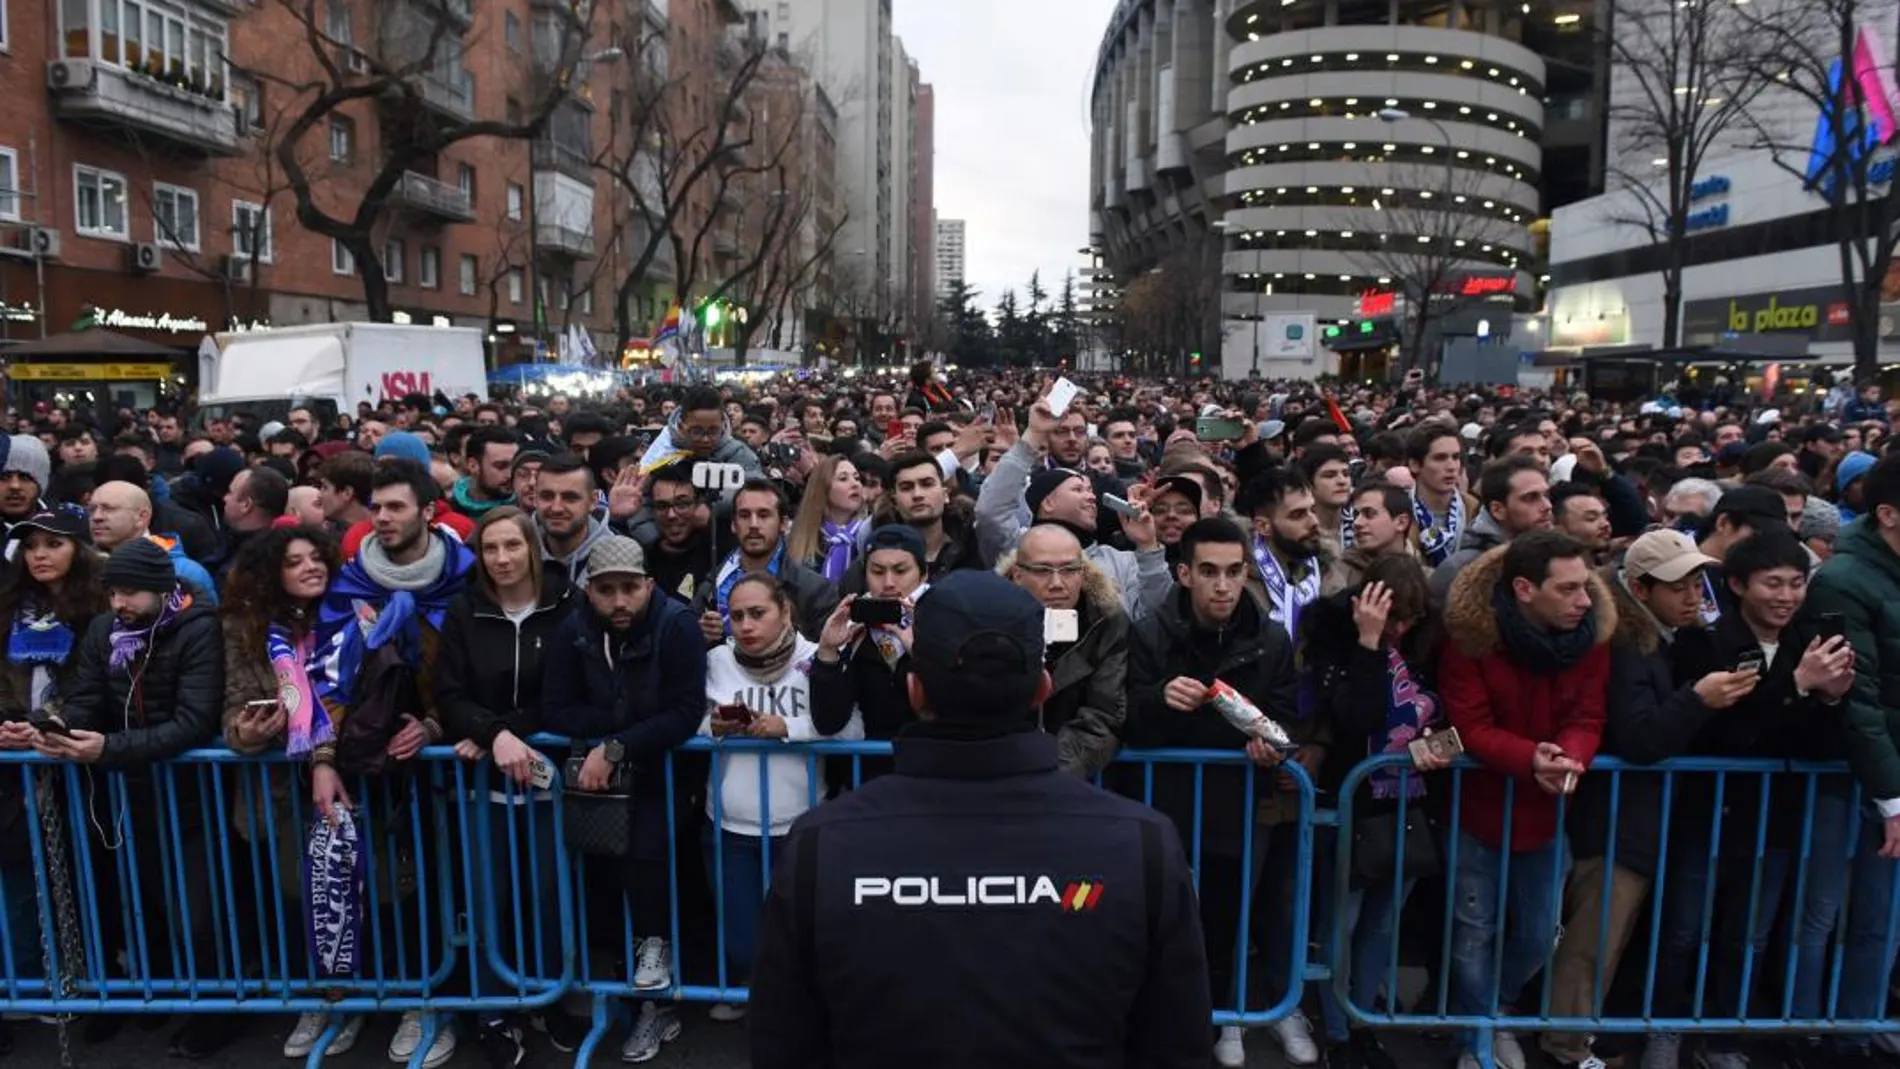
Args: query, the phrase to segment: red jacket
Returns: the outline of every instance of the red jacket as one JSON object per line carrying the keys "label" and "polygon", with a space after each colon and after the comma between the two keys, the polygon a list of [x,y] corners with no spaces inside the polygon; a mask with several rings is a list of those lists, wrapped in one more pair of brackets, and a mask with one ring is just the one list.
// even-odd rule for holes
{"label": "red jacket", "polygon": [[1503,646],[1492,601],[1506,548],[1500,547],[1486,553],[1460,572],[1448,595],[1444,622],[1451,637],[1440,662],[1439,688],[1450,722],[1458,731],[1468,754],[1485,767],[1464,773],[1460,817],[1462,829],[1495,848],[1503,844],[1507,778],[1516,780],[1509,847],[1516,852],[1548,846],[1557,832],[1557,800],[1534,783],[1532,761],[1536,743],[1553,741],[1566,755],[1588,766],[1598,750],[1605,722],[1611,639],[1616,629],[1616,608],[1607,586],[1592,572],[1596,644],[1576,663],[1554,675],[1537,672],[1519,662]]}

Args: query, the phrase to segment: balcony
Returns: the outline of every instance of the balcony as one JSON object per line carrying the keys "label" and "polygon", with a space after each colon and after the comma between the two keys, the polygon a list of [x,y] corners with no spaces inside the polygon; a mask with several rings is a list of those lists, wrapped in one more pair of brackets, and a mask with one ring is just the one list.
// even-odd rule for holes
{"label": "balcony", "polygon": [[544,139],[537,139],[532,145],[532,162],[535,169],[557,171],[584,182],[592,183],[594,175],[593,158],[588,151]]}
{"label": "balcony", "polygon": [[237,154],[239,143],[236,112],[225,101],[169,84],[114,64],[84,59],[59,59],[47,63],[47,84],[53,95],[54,114],[58,118],[81,122],[109,124],[203,155],[228,156]]}
{"label": "balcony", "polygon": [[392,204],[400,209],[449,222],[472,222],[474,218],[470,195],[458,186],[412,171],[406,171],[390,196]]}
{"label": "balcony", "polygon": [[535,248],[537,253],[576,259],[592,259],[595,255],[595,240],[591,232],[560,223],[537,223],[535,231]]}

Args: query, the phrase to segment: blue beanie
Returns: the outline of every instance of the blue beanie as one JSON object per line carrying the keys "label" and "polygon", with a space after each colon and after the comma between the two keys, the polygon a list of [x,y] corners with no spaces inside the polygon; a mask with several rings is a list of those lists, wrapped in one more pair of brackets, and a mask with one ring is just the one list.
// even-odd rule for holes
{"label": "blue beanie", "polygon": [[426,470],[430,466],[431,458],[427,443],[414,433],[405,431],[392,431],[383,436],[375,449],[374,457],[379,460],[386,457],[395,457],[416,462]]}
{"label": "blue beanie", "polygon": [[1871,454],[1857,450],[1842,458],[1837,467],[1835,479],[1837,494],[1844,493],[1847,487],[1874,467],[1877,459]]}

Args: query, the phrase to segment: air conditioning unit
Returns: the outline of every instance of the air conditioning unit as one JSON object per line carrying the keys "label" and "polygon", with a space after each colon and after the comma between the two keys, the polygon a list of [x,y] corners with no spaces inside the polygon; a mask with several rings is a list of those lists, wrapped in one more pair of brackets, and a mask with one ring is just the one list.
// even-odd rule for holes
{"label": "air conditioning unit", "polygon": [[62,59],[50,61],[47,66],[47,86],[55,91],[80,89],[90,86],[94,77],[92,61],[84,59]]}
{"label": "air conditioning unit", "polygon": [[138,273],[150,274],[159,271],[163,264],[162,250],[156,243],[141,242],[130,245],[127,250],[128,269]]}
{"label": "air conditioning unit", "polygon": [[28,234],[29,250],[38,258],[57,260],[61,254],[61,235],[59,231],[43,227],[33,227]]}
{"label": "air conditioning unit", "polygon": [[222,258],[221,265],[223,277],[231,281],[240,282],[249,282],[252,276],[252,261],[250,257],[237,255],[227,255]]}

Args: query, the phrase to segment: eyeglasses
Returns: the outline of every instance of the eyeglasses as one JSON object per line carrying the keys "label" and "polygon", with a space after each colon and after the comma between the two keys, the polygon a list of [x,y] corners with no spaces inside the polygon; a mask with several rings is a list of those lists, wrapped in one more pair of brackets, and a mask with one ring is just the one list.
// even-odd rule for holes
{"label": "eyeglasses", "polygon": [[722,432],[722,427],[700,427],[681,424],[679,430],[684,436],[695,439],[713,439],[719,437]]}
{"label": "eyeglasses", "polygon": [[1057,575],[1067,578],[1072,578],[1081,574],[1085,568],[1084,562],[1079,561],[1058,565],[1018,563],[1015,567],[1028,574],[1044,580]]}
{"label": "eyeglasses", "polygon": [[666,502],[653,502],[652,509],[656,514],[677,514],[689,512],[698,504],[697,500],[692,498]]}

